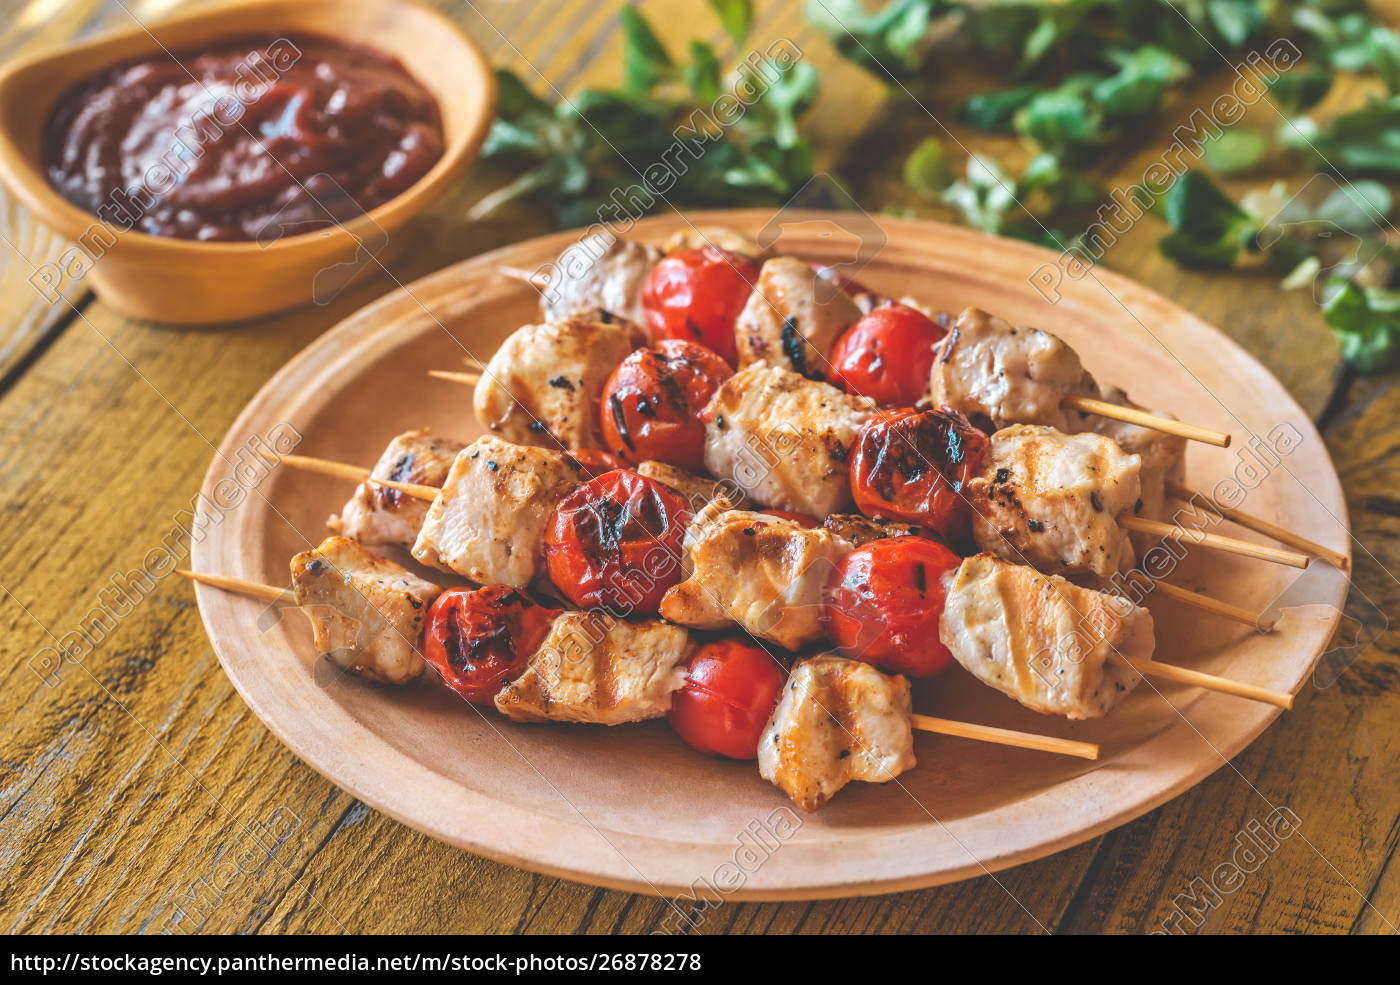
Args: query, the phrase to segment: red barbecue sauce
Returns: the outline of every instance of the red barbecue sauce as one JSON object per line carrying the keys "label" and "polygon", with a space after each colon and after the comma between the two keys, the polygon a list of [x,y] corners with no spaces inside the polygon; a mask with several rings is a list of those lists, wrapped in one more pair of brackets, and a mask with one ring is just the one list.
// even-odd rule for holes
{"label": "red barbecue sauce", "polygon": [[65,199],[121,229],[201,241],[270,241],[342,222],[392,199],[422,177],[443,155],[444,137],[437,101],[396,60],[365,47],[312,35],[241,37],[204,51],[176,53],[108,69],[66,91],[50,116],[45,138],[48,180]]}

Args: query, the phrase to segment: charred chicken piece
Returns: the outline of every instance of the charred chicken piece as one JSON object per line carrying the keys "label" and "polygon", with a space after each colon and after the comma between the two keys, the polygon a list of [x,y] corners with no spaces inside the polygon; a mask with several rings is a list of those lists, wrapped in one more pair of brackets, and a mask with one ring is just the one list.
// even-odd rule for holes
{"label": "charred chicken piece", "polygon": [[698,512],[716,498],[724,497],[737,509],[747,508],[750,504],[744,493],[732,484],[693,474],[670,464],[656,461],[646,461],[639,464],[634,470],[640,474],[669,486],[687,499],[693,512]]}
{"label": "charred chicken piece", "polygon": [[1034,711],[1077,719],[1101,718],[1141,680],[1133,670],[1107,662],[1114,653],[1130,658],[1149,659],[1155,646],[1151,613],[1125,598],[1098,592],[984,553],[965,559],[945,580],[946,598],[939,635],[956,660],[976,677]]}
{"label": "charred chicken piece", "polygon": [[507,338],[488,363],[475,389],[474,410],[484,428],[515,444],[568,449],[601,449],[597,416],[600,397],[609,376],[640,341],[632,329],[619,323],[563,319],[522,327]]}
{"label": "charred chicken piece", "polygon": [[641,298],[646,277],[663,254],[655,247],[616,237],[609,233],[596,233],[584,237],[565,251],[547,270],[547,283],[542,287],[541,314],[545,321],[592,317],[594,312],[601,310],[635,327],[643,324]]}
{"label": "charred chicken piece", "polygon": [[685,683],[685,661],[692,647],[686,629],[654,620],[632,623],[597,612],[571,612],[558,616],[522,674],[498,693],[494,704],[506,717],[523,722],[549,721],[613,725],[661,717],[669,711],[673,693]]}
{"label": "charred chicken piece", "polygon": [[661,601],[660,614],[669,620],[698,629],[723,629],[736,624],[748,633],[795,651],[822,638],[820,619],[823,589],[839,562],[854,546],[825,529],[804,527],[792,521],[750,511],[736,510],[723,497],[708,504],[694,519],[686,531],[683,562],[684,581],[669,590]]}
{"label": "charred chicken piece", "polygon": [[829,367],[828,358],[837,339],[845,329],[861,317],[861,309],[843,290],[820,277],[810,264],[791,256],[779,256],[765,261],[754,290],[735,323],[740,368],[761,362],[788,369],[810,379],[823,379]]}
{"label": "charred chicken piece", "polygon": [[[1152,519],[1170,520],[1165,484],[1169,481],[1184,482],[1187,439],[1112,419],[1096,416],[1089,419],[1094,431],[1111,439],[1126,453],[1140,457],[1141,506],[1135,508],[1135,514]],[[1129,408],[1144,409],[1130,400],[1120,388],[1110,387],[1104,393],[1101,399]],[[1131,536],[1140,554],[1144,553],[1160,540],[1148,534],[1134,532]],[[1173,415],[1153,410],[1157,416],[1175,420]]]}
{"label": "charred chicken piece", "polygon": [[1032,424],[1052,426],[1067,432],[1083,430],[1085,415],[1062,408],[1061,403],[1069,395],[1096,397],[1099,389],[1072,349],[1056,336],[1040,330],[1016,326],[973,307],[961,312],[948,336],[939,344],[926,400],[934,406],[946,406],[960,411],[985,430],[994,430],[1013,424]]}
{"label": "charred chicken piece", "polygon": [[883,519],[873,519],[858,513],[837,513],[828,515],[823,522],[823,527],[856,547],[878,540],[894,537],[909,536],[931,536],[932,532],[920,525]]}
{"label": "charred chicken piece", "polygon": [[818,517],[847,508],[851,500],[847,461],[859,428],[878,408],[867,398],[848,395],[829,384],[813,381],[782,367],[754,364],[725,380],[706,409],[706,467],[710,473],[736,486],[760,506],[790,510]]}
{"label": "charred chicken piece", "polygon": [[[411,548],[428,511],[428,504],[397,490],[370,482],[362,482],[340,513],[329,518],[327,525],[331,532],[354,540],[366,546],[393,545]],[[393,438],[371,471],[372,477],[441,488],[456,455],[464,446],[459,442],[436,435],[429,428],[405,432]]]}
{"label": "charred chicken piece", "polygon": [[426,611],[442,589],[390,561],[375,557],[359,544],[344,537],[329,537],[315,549],[295,555],[290,564],[295,599],[311,619],[316,648],[337,665],[364,678],[390,684],[405,684],[422,673],[423,663],[418,647]]}
{"label": "charred chicken piece", "polygon": [[516,445],[487,435],[460,451],[438,496],[431,505],[412,549],[415,559],[430,566],[456,572],[480,584],[500,583],[523,589],[544,573],[545,532],[553,507],[581,482],[577,463],[561,452]]}
{"label": "charred chicken piece", "polygon": [[883,784],[914,766],[910,687],[906,677],[885,675],[868,664],[828,653],[796,663],[758,746],[759,773],[790,796],[804,811],[816,811],[852,779]]}
{"label": "charred chicken piece", "polygon": [[1016,425],[995,432],[979,471],[965,486],[972,513],[973,536],[981,550],[1052,573],[1065,574],[1086,572],[1106,577],[1120,569],[1124,550],[1133,550],[1116,517],[1134,510],[1140,497],[1140,457],[1126,454],[1110,439],[1095,433],[1066,434],[1051,427]]}

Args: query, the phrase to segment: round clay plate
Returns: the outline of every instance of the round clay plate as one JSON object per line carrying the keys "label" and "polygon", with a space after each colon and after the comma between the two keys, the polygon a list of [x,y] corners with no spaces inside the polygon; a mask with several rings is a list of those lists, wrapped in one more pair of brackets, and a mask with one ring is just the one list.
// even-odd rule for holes
{"label": "round clay plate", "polygon": [[[917,766],[889,785],[850,784],[817,814],[802,815],[748,763],[714,760],[690,750],[662,720],[620,727],[516,724],[459,700],[427,676],[400,690],[317,671],[308,625],[293,609],[279,619],[261,602],[201,586],[197,598],[212,643],[227,673],[251,708],[296,754],[344,790],[409,826],[465,849],[532,870],[631,891],[676,895],[706,883],[751,899],[819,898],[910,889],[984,874],[1068,848],[1145,813],[1205,778],[1238,753],[1281,712],[1270,706],[1179,686],[1141,686],[1104,720],[1075,723],[1030,712],[956,668],[915,688],[915,711],[1101,743],[1098,763],[922,733],[916,737]],[[1235,436],[1231,450],[1191,444],[1187,474],[1196,489],[1251,467],[1263,477],[1243,507],[1337,550],[1348,550],[1345,506],[1335,471],[1310,420],[1269,373],[1227,337],[1156,295],[1106,270],[1063,282],[1053,305],[1029,281],[1054,255],[1040,248],[932,223],[804,212],[785,215],[779,251],[826,263],[850,263],[862,247],[870,256],[857,279],[887,296],[911,295],[953,312],[972,305],[1058,334],[1076,347],[1097,379],[1122,385],[1138,402]],[[536,319],[537,294],[496,272],[500,263],[528,269],[556,256],[576,235],[562,232],[447,268],[374,303],[319,338],[268,383],[234,424],[204,482],[205,497],[233,470],[240,447],[288,422],[303,436],[297,453],[371,465],[396,432],[425,426],[467,442],[479,434],[468,387],[427,377],[428,369],[461,369],[466,352],[485,360],[514,328]],[[1267,635],[1164,599],[1154,601],[1158,659],[1292,692],[1304,685],[1336,625],[1346,583],[1337,578]],[[323,539],[326,519],[353,491],[349,483],[280,467],[193,547],[195,569],[286,585],[289,557]],[[1195,549],[1168,580],[1254,610],[1263,609],[1301,575],[1293,568]],[[772,213],[740,211],[689,216],[695,225],[732,225],[756,235]],[[638,222],[630,236],[657,244],[688,221],[674,216]],[[1296,444],[1275,468],[1246,451],[1252,435],[1271,447],[1282,434]]]}

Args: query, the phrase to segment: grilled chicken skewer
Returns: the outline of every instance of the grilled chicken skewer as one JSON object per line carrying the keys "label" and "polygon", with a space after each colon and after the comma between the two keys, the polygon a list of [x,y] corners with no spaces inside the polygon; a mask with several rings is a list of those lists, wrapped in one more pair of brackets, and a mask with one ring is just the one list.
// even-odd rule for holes
{"label": "grilled chicken skewer", "polygon": [[[1019,408],[1032,416],[1008,416],[994,422],[1051,424],[1066,430],[1058,415],[1092,415],[1221,447],[1230,445],[1229,434],[1175,420],[1100,393],[1072,350],[1050,333],[1016,327],[971,308],[962,315],[943,348],[949,350],[930,380],[934,406],[949,405],[974,417],[974,411],[953,395],[975,398],[980,388],[991,403],[1004,403],[1004,390],[1028,392],[1039,409]],[[820,379],[826,375],[832,350],[841,333],[880,300],[837,289],[807,263],[789,255],[766,258],[734,327],[738,369],[762,361]],[[674,249],[703,245],[717,246],[754,259],[750,242],[738,232],[713,230],[669,244],[662,251],[618,238],[595,237],[571,247],[567,253],[583,249],[592,259],[575,278],[560,273],[576,266],[561,259],[547,283],[511,267],[500,272],[531,283],[542,291],[541,313],[545,319],[587,317],[601,308],[637,325],[644,324],[643,288],[652,267]],[[956,382],[939,377],[964,377]]]}
{"label": "grilled chicken skewer", "polygon": [[[498,593],[511,604],[537,609],[547,627],[513,679],[501,681],[497,693],[483,696],[503,714],[517,721],[562,721],[611,725],[665,716],[670,706],[670,695],[684,683],[684,662],[693,647],[686,629],[654,620],[628,622],[605,614],[546,610],[504,585]],[[311,618],[317,650],[347,671],[378,683],[405,684],[421,675],[424,665],[424,622],[443,589],[391,561],[374,556],[354,541],[334,535],[312,550],[296,555],[291,561],[292,592],[227,577],[180,571],[188,579],[268,601],[295,601]],[[463,654],[474,649],[466,640]]]}
{"label": "grilled chicken skewer", "polygon": [[[566,612],[554,616],[547,633],[517,679],[504,683],[492,702],[505,716],[521,722],[558,721],[611,725],[663,716],[669,708],[670,696],[685,683],[684,657],[693,648],[684,629],[651,621],[631,623],[594,613]],[[408,615],[395,596],[414,576],[391,562],[378,559],[345,538],[330,538],[316,549],[297,556],[292,562],[293,592],[230,577],[179,570],[189,580],[267,601],[293,601],[310,610],[317,647],[354,673],[382,683],[406,683],[420,674],[424,660],[416,654],[422,632],[422,612]],[[841,663],[872,681],[882,680],[903,697],[899,727],[1096,760],[1098,745],[910,713],[906,679],[886,677],[867,665],[832,656],[818,659]],[[400,664],[404,652],[418,657],[413,674],[383,674],[384,666]],[[387,603],[373,634],[360,633],[368,609]],[[864,716],[847,697],[839,712],[848,722]],[[442,589],[413,585],[418,601]],[[801,737],[788,724],[786,749],[791,750]],[[810,660],[797,665],[795,680],[803,681]],[[898,757],[907,766],[913,766],[912,751]],[[851,778],[876,779],[858,768]],[[878,739],[878,730],[866,730],[865,737]],[[605,673],[597,669],[606,662],[611,669]]]}
{"label": "grilled chicken skewer", "polygon": [[[299,455],[283,455],[279,461],[293,468],[362,483],[340,514],[330,519],[331,530],[375,546],[390,544],[423,554],[420,560],[484,583],[502,583],[525,587],[541,577],[544,568],[540,554],[547,504],[555,504],[586,477],[575,459],[541,449],[522,449],[491,438],[477,439],[463,460],[462,451],[446,469],[432,451],[453,444],[426,431],[410,431],[396,437],[373,469]],[[752,620],[740,622],[754,635],[788,646],[813,639],[800,617],[782,614],[782,598],[810,597],[819,571],[814,567],[810,575],[772,583],[772,596],[734,595],[735,599],[750,597]],[[729,483],[706,479],[660,463],[643,463],[635,471],[672,487],[686,497],[697,515],[721,495],[737,508],[746,506],[742,492]],[[850,548],[871,539],[914,531],[912,525],[883,523],[857,515],[830,514],[827,521],[832,546],[819,548],[827,560],[823,574]],[[1184,604],[1257,627],[1258,616],[1210,597],[1158,582],[1155,587]],[[437,476],[456,471],[457,478],[445,498]],[[444,498],[426,538],[422,537],[424,522]],[[728,536],[705,538],[722,555]],[[685,611],[679,597],[668,603],[677,614]],[[393,474],[428,481],[420,483],[394,478]],[[712,623],[713,614],[694,618]],[[702,600],[714,595],[695,591]]]}
{"label": "grilled chicken skewer", "polygon": [[1127,531],[1182,538],[1203,546],[1302,568],[1308,564],[1307,555],[1216,535],[1135,514],[1143,505],[1142,456],[1125,454],[1112,439],[1090,431],[1071,435],[1047,426],[1011,425],[994,433],[978,473],[967,483],[967,495],[973,516],[973,533],[979,548],[1059,574],[1089,573],[1104,579],[1133,567],[1134,553]]}

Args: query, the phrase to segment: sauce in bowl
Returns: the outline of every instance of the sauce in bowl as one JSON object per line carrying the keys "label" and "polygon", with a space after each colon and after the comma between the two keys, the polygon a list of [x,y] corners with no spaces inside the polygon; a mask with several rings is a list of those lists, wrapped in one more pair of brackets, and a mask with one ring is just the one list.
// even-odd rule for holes
{"label": "sauce in bowl", "polygon": [[415,183],[443,156],[444,138],[439,109],[432,95],[394,59],[365,47],[310,35],[231,39],[205,51],[161,55],[106,70],[65,92],[49,116],[44,159],[50,184],[69,202],[124,230],[202,241],[268,241],[341,223],[387,202]]}

